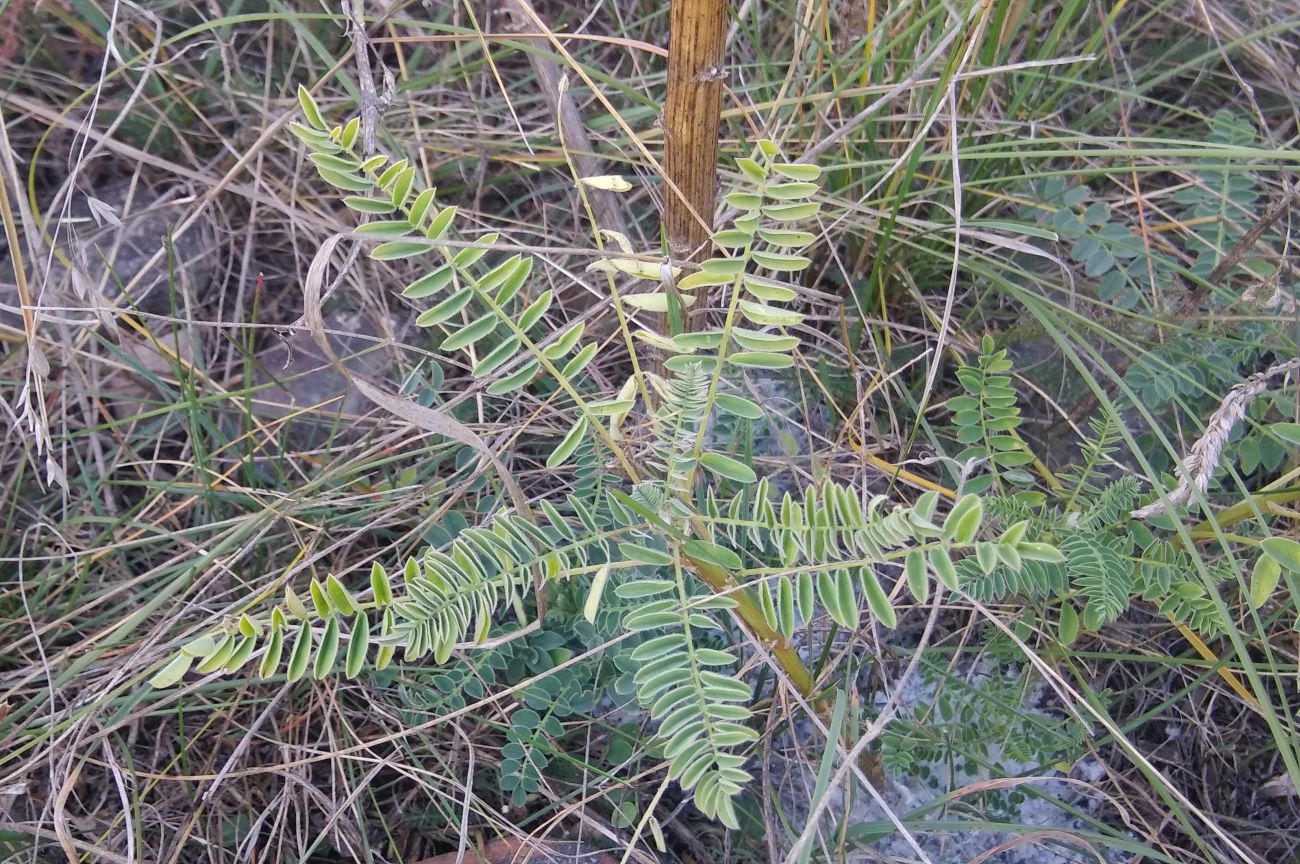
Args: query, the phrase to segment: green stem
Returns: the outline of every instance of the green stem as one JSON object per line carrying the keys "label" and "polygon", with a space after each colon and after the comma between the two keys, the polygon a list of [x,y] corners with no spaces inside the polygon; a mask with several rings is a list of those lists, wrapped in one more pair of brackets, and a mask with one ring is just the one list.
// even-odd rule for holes
{"label": "green stem", "polygon": [[820,701],[817,696],[813,677],[799,655],[784,636],[770,626],[757,602],[749,591],[738,584],[726,568],[683,554],[684,559],[695,573],[716,593],[730,597],[737,602],[735,611],[751,634],[771,649],[774,657],[800,695],[816,703]]}

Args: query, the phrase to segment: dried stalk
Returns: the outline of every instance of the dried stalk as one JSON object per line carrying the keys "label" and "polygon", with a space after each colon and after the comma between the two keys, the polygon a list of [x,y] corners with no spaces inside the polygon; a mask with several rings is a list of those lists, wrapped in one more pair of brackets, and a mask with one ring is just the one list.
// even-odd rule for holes
{"label": "dried stalk", "polygon": [[1180,482],[1167,496],[1167,500],[1159,499],[1146,507],[1131,512],[1132,517],[1144,519],[1162,515],[1170,505],[1175,506],[1188,502],[1194,489],[1203,494],[1207,490],[1210,480],[1217,469],[1225,444],[1234,427],[1244,416],[1252,400],[1270,388],[1274,380],[1300,368],[1300,357],[1271,367],[1250,377],[1229,391],[1209,421],[1203,435],[1192,447],[1180,466]]}
{"label": "dried stalk", "polygon": [[715,207],[721,101],[725,69],[723,65],[727,4],[722,0],[673,0],[670,7],[667,97],[664,119],[666,180],[664,226],[671,258],[683,261],[698,260],[708,254]]}
{"label": "dried stalk", "polygon": [[[574,100],[572,90],[561,91],[562,69],[556,61],[538,51],[528,51],[528,57],[542,95],[552,115],[556,117],[559,132],[579,177],[593,177],[605,174],[603,161],[596,155],[585,124]],[[528,0],[500,0],[494,15],[494,22],[499,30],[513,34],[536,36],[550,35],[550,28],[534,9]],[[622,201],[616,193],[588,188],[587,193],[599,228],[611,230],[627,235],[627,227]]]}

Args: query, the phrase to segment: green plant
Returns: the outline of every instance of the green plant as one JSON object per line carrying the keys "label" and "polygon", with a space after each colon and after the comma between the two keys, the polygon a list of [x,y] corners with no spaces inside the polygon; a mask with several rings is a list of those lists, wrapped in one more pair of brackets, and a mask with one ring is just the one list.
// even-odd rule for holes
{"label": "green plant", "polygon": [[[935,492],[906,507],[879,495],[864,504],[856,492],[831,481],[776,500],[751,465],[705,447],[714,410],[742,417],[760,417],[761,407],[729,390],[737,375],[792,366],[799,339],[789,333],[804,317],[788,307],[798,294],[788,281],[811,263],[801,252],[815,237],[796,225],[816,214],[817,167],[783,161],[773,144],[761,141],[755,157],[738,160],[743,185],[726,198],[740,214],[713,238],[719,253],[675,280],[674,289],[688,306],[720,291],[726,308],[720,327],[670,335],[632,327],[631,315],[669,310],[668,292],[620,293],[614,273],[660,281],[667,267],[625,254],[596,261],[624,315],[624,335],[665,352],[665,377],[640,369],[612,399],[582,375],[597,354],[594,342],[579,348],[582,325],[546,327],[552,292],[530,293],[531,257],[493,257],[495,233],[468,244],[455,239],[455,207],[435,207],[432,190],[416,190],[414,168],[381,155],[364,159],[356,154],[357,119],[329,128],[306,90],[299,92],[308,125],[292,125],[323,179],[346,192],[345,203],[360,213],[384,218],[361,225],[356,233],[381,239],[370,255],[383,262],[432,254],[437,263],[402,292],[408,299],[433,302],[417,321],[442,331],[440,350],[465,354],[490,398],[535,386],[576,418],[545,461],[552,471],[577,458],[580,491],[519,509],[502,508],[404,563],[397,580],[378,562],[371,567],[369,591],[355,592],[334,576],[310,582],[305,602],[290,587],[270,613],[248,612],[189,644],[152,679],[156,687],[174,685],[194,663],[199,672],[236,672],[258,655],[258,677],[323,678],[341,664],[345,676],[389,667],[400,649],[405,664],[431,656],[439,665],[485,641],[501,613],[526,628],[543,607],[536,592],[584,579],[583,616],[596,624],[610,591],[621,605],[621,629],[633,635],[631,690],[658,726],[654,740],[667,761],[668,776],[693,792],[699,809],[733,827],[738,824],[734,801],[749,781],[744,748],[755,740],[751,686],[738,676],[735,646],[714,647],[723,616],[729,614],[772,647],[774,656],[811,699],[809,676],[788,640],[819,605],[842,627],[857,628],[863,601],[881,623],[893,627],[897,615],[874,569],[879,563],[901,562],[911,594],[922,603],[930,596],[932,578],[953,589],[966,552],[982,572],[1061,560],[1054,547],[1025,539],[1026,522],[1010,525],[997,538],[983,538],[981,500],[966,495],[941,517]],[[537,787],[543,737],[558,734],[554,712],[560,693],[548,693],[511,715],[502,781],[517,801]],[[623,422],[635,408],[638,393],[648,409],[650,439],[641,458],[621,443]],[[599,472],[599,452],[608,452],[623,471],[624,488],[590,479]]]}
{"label": "green plant", "polygon": [[[1051,495],[1035,491],[1008,492],[987,498],[985,503],[994,524],[1024,526],[1024,537],[1053,545],[1063,554],[1060,561],[1026,561],[1022,567],[982,567],[977,560],[966,559],[957,567],[968,592],[981,601],[1000,601],[1012,596],[1051,601],[1056,608],[1055,630],[1062,643],[1073,642],[1082,629],[1093,631],[1123,615],[1136,599],[1151,604],[1161,613],[1207,637],[1219,636],[1229,626],[1212,595],[1212,586],[1232,580],[1236,566],[1230,559],[1209,563],[1199,572],[1194,558],[1170,530],[1171,524],[1149,525],[1132,515],[1143,494],[1141,483],[1114,460],[1122,432],[1115,414],[1092,420],[1092,435],[1083,438],[1079,461],[1062,472]],[[957,376],[966,392],[946,403],[957,414],[956,427],[959,443],[971,445],[958,457],[965,459],[983,453],[1010,454],[1023,458],[1029,452],[1021,440],[1009,436],[989,446],[989,429],[1013,431],[1020,420],[1006,352],[991,352],[992,342],[986,338],[977,365],[958,368]],[[1250,592],[1249,605],[1259,607],[1279,581],[1266,563]],[[1277,431],[1263,431],[1285,441],[1292,424],[1275,424]]]}
{"label": "green plant", "polygon": [[[48,449],[67,471],[69,490],[46,489],[23,453],[33,436],[6,436],[12,477],[5,500],[4,687],[0,689],[0,787],[24,788],[5,816],[6,852],[134,859],[151,837],[176,835],[172,858],[470,857],[496,834],[542,838],[608,817],[607,845],[646,843],[662,815],[698,834],[711,860],[763,860],[808,825],[799,861],[854,856],[854,845],[907,829],[934,860],[998,855],[964,840],[994,794],[935,785],[941,799],[862,826],[848,759],[880,702],[940,665],[949,687],[985,658],[997,678],[1042,682],[1094,726],[1083,746],[1105,761],[1098,823],[1051,833],[1008,812],[1017,843],[1084,843],[1110,857],[1202,861],[1293,859],[1297,833],[1276,830],[1289,799],[1265,796],[1297,784],[1293,589],[1284,537],[1296,536],[1296,448],[1270,421],[1297,419],[1294,386],[1254,401],[1205,489],[1155,521],[1125,519],[1128,475],[1144,490],[1172,488],[1218,397],[1247,376],[1296,354],[1289,230],[1294,223],[1290,4],[1049,3],[737,4],[722,59],[690,63],[673,36],[668,62],[645,52],[669,31],[670,4],[595,6],[574,39],[560,7],[540,4],[537,37],[456,4],[308,5],[182,4],[160,10],[84,2],[8,5],[28,43],[4,65],[6,225],[15,279],[28,281],[40,325],[0,348],[8,367],[47,358]],[[402,656],[375,670],[382,613],[370,610],[371,648],[356,680],[258,683],[259,645],[243,671],[221,678],[188,674],[181,689],[129,693],[167,652],[242,612],[261,623],[288,583],[308,602],[308,577],[331,573],[361,601],[372,558],[404,596],[401,562],[491,523],[516,486],[528,503],[515,511],[552,532],[543,497],[581,534],[586,520],[625,543],[606,490],[633,490],[620,454],[646,479],[659,397],[624,347],[636,324],[675,337],[574,271],[603,254],[581,238],[582,203],[565,177],[621,172],[639,187],[624,200],[602,192],[590,202],[615,256],[659,267],[658,236],[684,275],[696,271],[658,222],[657,204],[677,204],[668,143],[695,157],[690,138],[658,128],[667,67],[678,62],[689,85],[708,84],[735,105],[716,132],[687,124],[724,155],[700,173],[704,220],[753,136],[770,133],[789,156],[824,165],[812,266],[781,281],[799,291],[796,370],[723,374],[719,389],[757,402],[762,418],[709,413],[704,445],[755,470],[775,507],[832,477],[884,512],[935,484],[982,495],[985,537],[1029,519],[1028,537],[1096,536],[1134,565],[1128,613],[1064,649],[1091,599],[1057,566],[1045,591],[1013,588],[989,604],[936,587],[921,610],[892,565],[872,568],[901,625],[889,633],[863,601],[858,632],[846,632],[816,598],[821,574],[717,530],[713,541],[739,552],[748,572],[732,574],[770,634],[723,610],[697,644],[735,655],[761,740],[737,749],[752,774],[785,754],[821,767],[816,788],[750,788],[736,800],[743,831],[724,836],[688,809],[636,704],[636,647],[661,633],[629,634],[622,621],[644,601],[619,597],[619,586],[665,575],[600,548],[520,598],[525,625],[503,603],[482,646],[465,637],[446,664]],[[440,341],[487,311],[474,295],[446,325],[401,334],[400,378],[367,364],[372,382],[478,431],[510,470],[498,472],[471,447],[372,411],[321,450],[300,453],[295,428],[323,412],[304,403],[290,420],[262,413],[268,326],[296,313],[283,276],[307,271],[321,228],[356,224],[336,194],[294,167],[304,150],[277,140],[287,80],[322,78],[329,124],[358,104],[386,120],[376,139],[458,210],[446,237],[455,252],[501,230],[475,275],[527,249],[533,268],[508,311],[517,318],[548,288],[557,292],[528,337],[542,345],[581,318],[586,328],[559,367],[594,340],[602,346],[573,382],[588,402],[614,397],[631,377],[634,406],[610,445],[590,426],[563,467],[542,465],[580,413],[547,370],[503,397],[485,390],[536,357],[526,349],[477,380],[469,371],[512,333],[503,323],[468,351],[439,352]],[[176,276],[177,320],[74,310],[52,291],[82,198],[128,176],[137,192],[190,186],[158,213],[188,240],[215,214],[218,244],[196,261],[181,243],[128,244],[152,258],[141,278]],[[1024,485],[974,455],[963,482],[937,400],[964,393],[940,349],[978,354],[985,329],[1009,352],[1025,418],[1015,430],[1038,456]],[[910,769],[881,749],[892,773],[980,758],[986,741],[1038,742],[987,686],[886,726],[929,752]],[[450,293],[410,302],[389,295],[442,263],[438,251],[378,265],[349,237],[324,284],[365,288],[366,305],[424,312]],[[1203,645],[1158,613],[1176,586],[1198,598]],[[1090,472],[1073,444],[1082,418],[1104,422],[1110,453]],[[745,487],[698,472],[692,511],[704,518],[709,487],[724,507]],[[686,332],[721,324],[727,287],[699,296]],[[137,356],[143,342],[192,343],[193,361],[159,364]],[[781,668],[787,642],[805,659],[815,686],[807,700]],[[500,794],[498,780],[547,759],[538,791]],[[712,256],[711,226],[685,212],[692,255]],[[609,699],[631,729],[602,763]],[[530,734],[522,708],[559,716],[564,735]],[[848,827],[800,817],[823,798]],[[569,696],[582,680],[601,704],[594,717]],[[851,705],[838,726],[825,715],[831,689]],[[688,571],[688,596],[707,600],[715,589]],[[1252,131],[1219,137],[1221,109]],[[192,291],[194,266],[214,272],[213,289]],[[1039,216],[1072,196],[1060,229]],[[1041,581],[1036,562],[997,580]],[[655,287],[618,272],[619,294]],[[801,587],[812,587],[811,620],[798,614]],[[117,211],[129,228],[149,197]],[[1166,735],[1188,715],[1202,734]],[[977,560],[963,591],[985,591]],[[778,631],[794,600],[794,636]],[[574,89],[556,105],[561,71]],[[222,728],[249,731],[237,749]],[[351,618],[341,620],[340,671]]]}
{"label": "green plant", "polygon": [[1005,374],[1013,367],[1005,350],[996,350],[991,336],[986,335],[981,341],[981,352],[975,365],[963,365],[957,369],[957,378],[966,393],[948,399],[947,406],[952,413],[957,442],[967,446],[955,456],[959,463],[967,464],[974,460],[987,465],[988,473],[966,479],[963,489],[972,493],[983,492],[996,485],[1001,492],[1004,480],[1020,486],[1032,485],[1034,477],[1023,467],[1033,462],[1033,456],[1015,433],[1021,422],[1020,411],[1010,375]]}
{"label": "green plant", "polygon": [[[1097,298],[1122,310],[1140,310],[1153,315],[1168,315],[1186,299],[1177,289],[1182,275],[1203,285],[1258,217],[1259,189],[1255,178],[1237,169],[1240,159],[1216,153],[1206,156],[1176,179],[1178,185],[1159,211],[1176,230],[1144,243],[1127,218],[1087,185],[1070,185],[1064,176],[1042,177],[1029,183],[1028,198],[1033,202],[1019,206],[1021,218],[1054,232],[1057,247],[1081,267],[1084,278],[1094,282]],[[1276,251],[1286,243],[1283,234],[1273,225],[1264,225],[1264,230],[1219,279],[1242,277],[1256,281],[1269,279],[1277,272]],[[1211,116],[1205,131],[1205,146],[1223,150],[1255,146],[1259,136],[1253,124],[1229,108]],[[1209,295],[1211,304],[1220,308],[1237,303],[1236,295]],[[1192,288],[1192,297],[1209,293]]]}
{"label": "green plant", "polygon": [[1050,766],[1063,760],[1072,761],[1082,754],[1089,729],[1073,718],[1060,718],[1032,710],[1032,694],[1041,681],[1025,666],[1013,675],[973,671],[967,676],[954,673],[950,659],[932,655],[921,657],[919,672],[924,687],[934,689],[933,697],[910,712],[900,712],[881,736],[881,752],[885,763],[892,771],[914,773],[926,779],[935,766],[960,761],[951,767],[972,778],[986,771],[993,777],[1007,776],[1007,763],[1022,763],[1013,770]]}
{"label": "green plant", "polygon": [[[1160,446],[1161,434],[1175,438],[1188,423],[1195,424],[1214,408],[1218,394],[1262,366],[1295,356],[1295,337],[1289,325],[1269,310],[1294,307],[1294,289],[1280,263],[1287,240],[1278,218],[1286,208],[1260,213],[1263,185],[1246,161],[1233,153],[1258,146],[1261,137],[1251,120],[1228,107],[1210,116],[1203,126],[1205,154],[1169,178],[1168,190],[1144,185],[1156,206],[1140,207],[1137,215],[1105,198],[1105,190],[1084,182],[1073,186],[1063,175],[1031,179],[1018,215],[1035,231],[1052,231],[1051,241],[1039,240],[1040,248],[1077,265],[1080,277],[1075,284],[1088,308],[1121,335],[1140,341],[1123,349],[1127,356],[1107,358],[1124,384],[1116,399],[1120,411],[1136,403],[1152,411],[1157,427],[1134,431],[1157,472],[1171,469],[1175,457]],[[1283,449],[1256,425],[1235,429],[1230,451],[1240,459],[1243,473],[1276,469],[1284,457]],[[1046,264],[1025,260],[1026,267],[1047,274]],[[1152,333],[1152,320],[1173,328]],[[1263,420],[1262,401],[1254,417]]]}

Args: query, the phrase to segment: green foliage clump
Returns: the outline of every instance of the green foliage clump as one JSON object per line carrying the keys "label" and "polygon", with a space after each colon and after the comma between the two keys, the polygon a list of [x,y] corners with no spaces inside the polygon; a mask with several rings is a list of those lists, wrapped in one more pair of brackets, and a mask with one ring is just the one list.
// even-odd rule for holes
{"label": "green foliage clump", "polygon": [[[1138,310],[1157,315],[1169,314],[1181,300],[1180,279],[1202,284],[1258,217],[1260,191],[1254,176],[1241,169],[1241,159],[1218,152],[1256,146],[1259,136],[1251,121],[1226,108],[1211,117],[1204,142],[1212,150],[1191,169],[1174,178],[1178,184],[1167,202],[1162,201],[1160,214],[1182,230],[1175,233],[1163,233],[1145,242],[1126,217],[1115,212],[1111,204],[1083,184],[1073,185],[1061,174],[1031,180],[1025,202],[1019,209],[1020,218],[1053,232],[1057,248],[1080,267],[1083,276],[1094,284],[1097,298],[1122,310]],[[1225,275],[1262,280],[1270,278],[1277,268],[1253,249]],[[1283,248],[1284,238],[1275,227],[1256,243],[1276,250]],[[1222,297],[1210,301],[1223,306]]]}
{"label": "green foliage clump", "polygon": [[1013,365],[1005,350],[996,350],[992,338],[986,334],[982,341],[980,354],[975,365],[963,365],[957,369],[957,379],[966,393],[948,399],[947,408],[952,412],[957,442],[967,446],[954,457],[962,464],[977,460],[988,465],[988,473],[968,479],[964,487],[965,491],[978,494],[996,485],[1001,490],[1005,481],[1021,486],[1031,485],[1034,477],[1023,467],[1033,462],[1033,456],[1015,434],[1021,422],[1020,409],[1009,372]]}
{"label": "green foliage clump", "polygon": [[1090,729],[1071,717],[1061,718],[1033,710],[1029,704],[1037,681],[1028,667],[1017,672],[954,674],[950,659],[924,654],[919,667],[921,686],[933,692],[933,697],[910,711],[901,712],[884,728],[879,750],[887,770],[928,779],[932,770],[956,771],[969,778],[1001,779],[1013,771],[1033,770],[1075,759],[1082,751]]}
{"label": "green foliage clump", "polygon": [[[958,566],[959,580],[972,596],[986,603],[1015,598],[1050,602],[1056,609],[1055,631],[1062,642],[1073,642],[1082,630],[1094,631],[1124,615],[1137,600],[1152,604],[1157,611],[1209,638],[1222,634],[1226,624],[1207,586],[1233,578],[1232,566],[1226,562],[1199,567],[1172,537],[1164,537],[1130,516],[1142,497],[1141,484],[1113,461],[1121,434],[1117,419],[1112,415],[1092,423],[1092,435],[1083,439],[1079,461],[1059,475],[1059,487],[1051,496],[1028,490],[989,496],[984,503],[994,524],[1025,526],[1025,539],[1049,543],[1062,554],[1059,561],[1026,560],[1017,570],[996,562],[986,568],[978,558],[965,558]],[[986,384],[989,353],[987,349],[978,366],[963,367],[957,374],[967,384],[964,397],[980,405],[978,387]],[[999,378],[1009,380],[1010,363],[1002,361]],[[1008,387],[999,380],[994,394],[1002,396]],[[965,428],[979,428],[972,419]]]}
{"label": "green foliage clump", "polygon": [[[347,206],[371,218],[356,233],[379,239],[370,256],[383,262],[432,255],[436,263],[402,292],[410,300],[432,303],[417,323],[442,330],[440,350],[466,354],[490,399],[540,385],[576,418],[545,461],[553,471],[576,461],[578,481],[569,495],[514,509],[499,507],[478,525],[464,524],[404,563],[397,578],[375,562],[367,591],[358,592],[334,576],[309,584],[310,606],[289,589],[268,615],[246,614],[191,643],[153,680],[156,687],[175,684],[195,661],[200,672],[235,673],[259,654],[257,677],[325,677],[341,664],[347,677],[431,658],[440,665],[488,640],[498,617],[508,614],[522,631],[540,612],[540,593],[580,583],[588,638],[615,630],[632,643],[614,662],[624,670],[615,689],[634,696],[657,725],[654,748],[703,812],[735,827],[735,800],[749,783],[746,749],[755,741],[752,686],[739,678],[735,646],[716,639],[729,615],[789,639],[797,614],[807,620],[821,607],[841,626],[857,628],[863,603],[885,626],[895,625],[895,610],[872,565],[900,561],[913,597],[926,600],[932,579],[957,589],[957,560],[971,552],[984,571],[1061,560],[1051,545],[1025,539],[1026,524],[1012,525],[995,539],[982,539],[982,502],[966,495],[942,518],[933,492],[907,508],[878,495],[864,505],[857,493],[831,482],[776,501],[748,463],[704,447],[715,410],[741,418],[761,416],[761,408],[726,386],[739,373],[791,367],[802,315],[787,307],[797,294],[785,281],[812,263],[801,251],[815,239],[796,225],[816,215],[817,167],[783,161],[770,141],[737,163],[746,185],[726,197],[740,215],[714,238],[719,253],[664,288],[664,267],[627,256],[600,259],[591,268],[610,275],[612,292],[626,311],[668,312],[675,320],[706,291],[725,291],[726,311],[721,327],[671,335],[639,330],[630,335],[667,354],[663,376],[644,371],[608,399],[582,376],[599,351],[594,342],[580,348],[582,324],[548,328],[551,291],[532,291],[530,256],[494,257],[495,234],[459,242],[455,207],[438,207],[432,190],[418,190],[413,166],[355,152],[358,120],[330,128],[306,90],[299,93],[307,124],[292,124],[322,179],[344,191]],[[506,735],[500,782],[516,804],[538,789],[564,715],[590,708],[589,672],[553,677],[524,690]],[[621,425],[640,395],[649,409],[652,441],[639,465],[623,459],[624,477],[603,474],[602,448],[617,453]],[[983,428],[999,433],[1016,411],[1002,393],[1005,358],[989,357],[979,388]],[[435,692],[456,700],[481,691],[465,674],[435,679]],[[618,293],[611,278],[616,274],[657,283],[649,293]],[[765,568],[745,569],[765,558],[781,563],[774,581]],[[1002,455],[1001,436],[992,433],[985,441]]]}

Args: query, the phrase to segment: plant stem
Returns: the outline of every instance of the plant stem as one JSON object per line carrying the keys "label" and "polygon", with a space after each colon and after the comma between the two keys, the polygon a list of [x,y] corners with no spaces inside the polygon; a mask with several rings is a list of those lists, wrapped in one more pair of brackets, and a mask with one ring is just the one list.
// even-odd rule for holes
{"label": "plant stem", "polygon": [[[697,260],[708,253],[715,204],[719,134],[727,8],[726,0],[672,0],[670,9],[667,96],[664,118],[666,178],[664,224],[671,259],[682,261]],[[662,322],[660,332],[670,335],[666,320]]]}
{"label": "plant stem", "polygon": [[[814,678],[797,652],[785,637],[771,627],[751,593],[736,582],[725,568],[685,555],[683,559],[691,568],[715,593],[731,597],[737,604],[735,612],[752,635],[770,648],[773,656],[797,691],[828,721],[833,709],[832,689],[822,694],[816,691]],[[883,767],[877,754],[864,750],[859,759],[859,767],[878,790],[887,786]]]}
{"label": "plant stem", "polygon": [[773,655],[801,696],[816,701],[813,677],[787,639],[769,625],[758,604],[749,592],[737,584],[726,569],[705,561],[688,556],[683,556],[698,576],[710,586],[715,593],[732,598],[737,604],[735,611],[751,634],[771,648]]}

